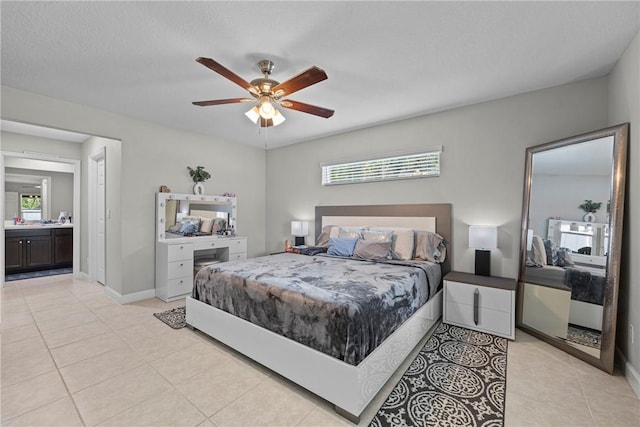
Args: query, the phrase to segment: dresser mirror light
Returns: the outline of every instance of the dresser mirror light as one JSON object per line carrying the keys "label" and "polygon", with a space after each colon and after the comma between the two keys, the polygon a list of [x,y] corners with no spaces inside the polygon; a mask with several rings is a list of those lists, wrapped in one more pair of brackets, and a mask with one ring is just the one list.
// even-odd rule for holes
{"label": "dresser mirror light", "polygon": [[[613,372],[622,233],[629,123],[528,148],[526,155],[518,289],[518,328],[579,358],[609,373]],[[589,214],[578,208],[588,200],[601,204],[597,212]]]}

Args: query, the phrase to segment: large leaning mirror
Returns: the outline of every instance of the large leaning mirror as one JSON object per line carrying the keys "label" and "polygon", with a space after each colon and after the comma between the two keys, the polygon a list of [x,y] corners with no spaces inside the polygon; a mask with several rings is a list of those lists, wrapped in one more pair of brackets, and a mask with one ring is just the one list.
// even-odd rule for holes
{"label": "large leaning mirror", "polygon": [[526,152],[525,177],[518,291],[518,326],[523,330],[609,373],[613,372],[624,200],[629,124],[609,128],[528,148]]}

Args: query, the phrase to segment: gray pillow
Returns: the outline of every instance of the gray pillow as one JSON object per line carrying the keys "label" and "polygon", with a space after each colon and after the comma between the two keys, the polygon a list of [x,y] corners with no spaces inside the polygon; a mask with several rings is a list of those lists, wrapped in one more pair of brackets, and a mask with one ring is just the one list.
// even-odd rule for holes
{"label": "gray pillow", "polygon": [[364,230],[362,233],[362,238],[365,240],[370,240],[388,242],[393,242],[393,231],[373,230]]}
{"label": "gray pillow", "polygon": [[391,241],[386,242],[374,240],[367,240],[359,239],[356,244],[354,250],[352,257],[356,259],[369,260],[376,261],[389,259],[391,255]]}
{"label": "gray pillow", "polygon": [[324,226],[321,233],[318,237],[316,241],[316,245],[314,246],[321,247],[328,247],[328,246],[331,230],[334,226],[330,225],[326,225],[328,226]]}
{"label": "gray pillow", "polygon": [[547,259],[545,247],[544,243],[541,237],[534,235],[532,239],[532,243],[531,256],[532,260],[536,265],[543,266],[547,265]]}
{"label": "gray pillow", "polygon": [[432,232],[421,230],[415,230],[415,252],[414,259],[419,259],[437,263],[443,263],[446,257],[446,249],[445,240],[439,235]]}

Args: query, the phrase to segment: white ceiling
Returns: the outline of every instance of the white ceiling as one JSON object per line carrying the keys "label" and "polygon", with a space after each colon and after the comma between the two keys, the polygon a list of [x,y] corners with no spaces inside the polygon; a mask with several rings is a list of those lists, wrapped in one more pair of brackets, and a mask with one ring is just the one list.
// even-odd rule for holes
{"label": "white ceiling", "polygon": [[[49,2],[1,1],[1,84],[256,147],[276,147],[544,88],[608,74],[640,27],[639,1],[623,2],[312,2]],[[329,79],[291,95],[292,99],[336,110],[334,117],[326,119],[283,108],[287,122],[261,132],[242,114],[249,109],[247,104],[194,107],[192,101],[247,96],[243,89],[194,61],[199,56],[211,57],[248,81],[260,76],[255,62],[266,57],[276,63],[272,78],[281,82],[313,65],[325,69]]]}

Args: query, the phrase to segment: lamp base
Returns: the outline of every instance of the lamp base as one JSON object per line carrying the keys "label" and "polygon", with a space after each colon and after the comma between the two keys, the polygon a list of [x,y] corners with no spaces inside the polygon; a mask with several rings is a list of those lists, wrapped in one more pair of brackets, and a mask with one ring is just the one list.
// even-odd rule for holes
{"label": "lamp base", "polygon": [[296,246],[305,245],[305,237],[303,236],[294,236],[294,245]]}
{"label": "lamp base", "polygon": [[486,276],[490,276],[490,250],[475,250],[475,275]]}

